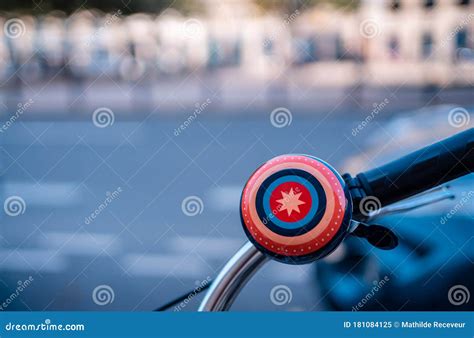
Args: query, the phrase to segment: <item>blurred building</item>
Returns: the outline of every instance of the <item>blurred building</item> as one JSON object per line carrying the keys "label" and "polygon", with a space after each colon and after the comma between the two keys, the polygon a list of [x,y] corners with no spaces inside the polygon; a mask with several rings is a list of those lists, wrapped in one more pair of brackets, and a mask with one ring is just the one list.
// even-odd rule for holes
{"label": "blurred building", "polygon": [[399,85],[406,84],[411,85],[472,86],[474,82],[474,1],[464,0],[426,0],[420,1],[408,0],[388,1],[364,0],[358,13],[362,38],[362,44],[367,71],[375,76],[375,83]]}
{"label": "blurred building", "polygon": [[[0,21],[4,28],[0,33],[0,78],[5,88],[23,89],[22,97],[42,99],[50,91],[57,97],[58,107],[69,110],[82,105],[95,106],[105,98],[121,107],[134,107],[145,99],[144,111],[166,101],[168,105],[194,103],[211,96],[224,105],[236,107],[250,101],[265,105],[286,102],[302,102],[308,94],[323,107],[330,107],[342,100],[352,88],[443,88],[472,87],[474,83],[474,0],[401,0],[397,1],[363,0],[357,10],[343,10],[327,5],[293,11],[284,15],[264,11],[249,0],[243,1],[210,1],[206,13],[190,17],[170,8],[161,14],[141,13],[124,16],[120,10],[107,14],[96,11],[79,11],[68,17],[58,12],[40,16],[2,17]],[[22,101],[7,92],[2,100]]]}

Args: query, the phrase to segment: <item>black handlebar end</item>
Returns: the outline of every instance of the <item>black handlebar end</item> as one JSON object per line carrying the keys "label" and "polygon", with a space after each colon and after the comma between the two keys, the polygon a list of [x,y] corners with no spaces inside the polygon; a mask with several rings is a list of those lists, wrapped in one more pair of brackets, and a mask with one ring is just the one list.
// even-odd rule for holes
{"label": "black handlebar end", "polygon": [[[380,200],[380,206],[391,204],[444,183],[474,172],[474,127],[465,131],[423,148],[382,166],[357,175],[355,178],[345,175],[345,179],[349,186],[350,191],[354,193],[354,208],[358,206],[357,201],[367,196],[372,196]],[[359,210],[354,210],[356,215]]]}

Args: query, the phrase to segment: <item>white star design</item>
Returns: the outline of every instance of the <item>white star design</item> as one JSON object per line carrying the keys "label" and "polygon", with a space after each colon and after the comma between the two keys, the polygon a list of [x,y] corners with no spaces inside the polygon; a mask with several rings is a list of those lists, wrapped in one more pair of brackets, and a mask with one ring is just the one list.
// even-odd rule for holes
{"label": "white star design", "polygon": [[282,191],[282,199],[277,200],[277,202],[281,204],[281,206],[279,210],[280,211],[286,210],[288,214],[289,217],[293,211],[300,213],[299,205],[305,204],[306,202],[300,200],[299,197],[300,197],[302,193],[301,192],[296,194],[294,192],[292,187],[288,193],[286,193]]}

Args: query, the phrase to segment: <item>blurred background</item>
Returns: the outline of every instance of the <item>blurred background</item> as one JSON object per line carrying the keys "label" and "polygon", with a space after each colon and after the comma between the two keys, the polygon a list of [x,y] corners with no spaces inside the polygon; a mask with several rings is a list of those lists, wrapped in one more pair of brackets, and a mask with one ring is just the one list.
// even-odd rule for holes
{"label": "blurred background", "polygon": [[[246,240],[241,227],[238,208],[241,189],[252,172],[265,160],[283,153],[307,153],[321,158],[342,172],[357,173],[396,158],[425,145],[471,127],[474,108],[474,1],[464,0],[332,0],[193,0],[109,0],[105,1],[5,0],[0,5],[0,183],[3,207],[0,223],[0,310],[151,310],[211,279]],[[350,239],[333,254],[316,265],[292,266],[271,262],[248,284],[233,309],[254,311],[385,310],[472,310],[473,268],[474,251],[472,225],[474,210],[474,181],[472,174],[449,185],[456,198],[403,214],[377,220],[400,235],[401,245],[388,253],[367,246],[360,239]],[[195,311],[201,296],[191,297],[179,311]],[[274,293],[285,286],[286,302],[275,300]]]}

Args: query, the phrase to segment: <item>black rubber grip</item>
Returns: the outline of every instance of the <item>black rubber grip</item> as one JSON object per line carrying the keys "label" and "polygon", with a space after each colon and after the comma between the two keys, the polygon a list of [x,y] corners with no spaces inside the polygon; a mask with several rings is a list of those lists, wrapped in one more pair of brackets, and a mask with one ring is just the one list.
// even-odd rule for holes
{"label": "black rubber grip", "polygon": [[373,196],[379,199],[382,205],[388,205],[462,176],[474,172],[474,128],[465,131],[421,149],[392,162],[379,167],[357,175],[360,184],[368,196]]}

